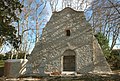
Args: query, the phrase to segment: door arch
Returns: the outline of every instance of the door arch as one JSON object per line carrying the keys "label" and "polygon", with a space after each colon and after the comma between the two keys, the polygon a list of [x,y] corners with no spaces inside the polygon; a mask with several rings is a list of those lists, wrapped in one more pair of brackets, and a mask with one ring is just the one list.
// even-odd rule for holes
{"label": "door arch", "polygon": [[72,50],[66,50],[63,55],[63,71],[75,71],[76,69],[76,53]]}

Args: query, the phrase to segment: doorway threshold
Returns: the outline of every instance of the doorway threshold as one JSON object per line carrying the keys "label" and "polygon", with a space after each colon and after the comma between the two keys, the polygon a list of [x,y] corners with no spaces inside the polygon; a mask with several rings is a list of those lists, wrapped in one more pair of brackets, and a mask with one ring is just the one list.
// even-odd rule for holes
{"label": "doorway threshold", "polygon": [[64,71],[60,74],[65,75],[75,75],[78,74],[74,71]]}

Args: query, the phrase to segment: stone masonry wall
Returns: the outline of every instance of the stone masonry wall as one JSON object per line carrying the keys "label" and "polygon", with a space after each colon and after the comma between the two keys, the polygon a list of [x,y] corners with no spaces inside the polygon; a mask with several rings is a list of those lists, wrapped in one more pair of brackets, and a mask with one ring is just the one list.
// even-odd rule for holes
{"label": "stone masonry wall", "polygon": [[93,55],[94,59],[93,57],[94,64],[94,68],[95,66],[94,71],[95,72],[103,73],[107,73],[111,72],[110,66],[109,65],[106,60],[106,58],[105,58],[101,48],[96,38],[94,36],[93,40],[94,38],[93,45]]}
{"label": "stone masonry wall", "polygon": [[[42,63],[44,59],[45,69],[45,71],[48,72],[61,72],[63,71],[63,67],[62,63],[63,63],[62,59],[64,55],[63,55],[65,51],[69,49],[74,51],[76,54],[76,72],[79,73],[87,73],[93,71],[94,69],[93,44],[93,38],[92,29],[91,27],[86,20],[84,14],[84,12],[78,11],[74,11],[73,9],[69,8],[65,8],[65,9],[59,12],[54,12],[50,20],[47,24],[43,31],[42,35],[42,39],[41,42],[38,42],[35,47],[31,55],[31,57],[29,63],[32,64],[33,68],[36,69],[39,67],[41,67],[41,63]],[[66,30],[70,30],[70,36],[66,36]]]}
{"label": "stone masonry wall", "polygon": [[[92,64],[92,46],[91,48],[92,42],[92,31],[90,26],[89,28],[89,24],[86,22],[85,17],[83,12],[78,12],[73,10],[69,8],[65,9],[61,12],[52,13],[54,14],[53,15],[50,20],[46,26],[43,31],[42,38],[42,49],[38,49],[41,51],[36,53],[38,53],[34,61],[34,63],[38,64],[41,63],[41,59],[44,57],[46,61],[46,71],[50,72],[54,72],[54,70],[61,72],[62,71],[61,60],[62,55],[63,57],[63,52],[68,49],[74,50],[76,53],[76,66],[77,66],[76,70],[78,71],[85,72],[85,70],[83,70],[88,64]],[[70,36],[66,36],[66,30],[67,30],[69,29],[71,34]],[[35,53],[34,50],[33,52]],[[89,68],[91,68],[90,66]],[[88,71],[87,69],[86,71]],[[40,60],[37,60],[38,59]],[[35,61],[36,60],[38,61]]]}

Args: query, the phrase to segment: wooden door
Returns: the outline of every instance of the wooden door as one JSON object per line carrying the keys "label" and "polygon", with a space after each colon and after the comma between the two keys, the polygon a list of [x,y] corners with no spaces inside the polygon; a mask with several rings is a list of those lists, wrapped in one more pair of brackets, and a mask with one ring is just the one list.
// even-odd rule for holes
{"label": "wooden door", "polygon": [[73,56],[64,56],[63,59],[63,71],[75,71],[75,65],[76,67],[75,62],[75,55],[71,55]]}

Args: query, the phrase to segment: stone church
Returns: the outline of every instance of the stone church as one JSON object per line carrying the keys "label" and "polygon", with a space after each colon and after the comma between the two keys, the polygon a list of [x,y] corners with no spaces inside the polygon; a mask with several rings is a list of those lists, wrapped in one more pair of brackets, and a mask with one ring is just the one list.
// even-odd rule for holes
{"label": "stone church", "polygon": [[92,30],[92,28],[88,22],[87,22],[83,11],[76,11],[68,7],[58,12],[53,12],[53,14],[50,20],[47,24],[45,28],[43,29],[42,36],[41,40],[37,43],[36,43],[35,47],[32,52],[29,59],[28,58],[28,63],[30,67],[28,68],[28,72],[36,73],[37,72],[41,74],[41,75],[44,73],[48,74],[52,74],[54,75],[56,73],[60,75],[72,72],[78,74],[83,73],[81,74],[88,73],[98,73],[103,72],[101,73],[111,72],[111,70],[104,56],[100,46],[98,43],[98,42],[94,36]]}

